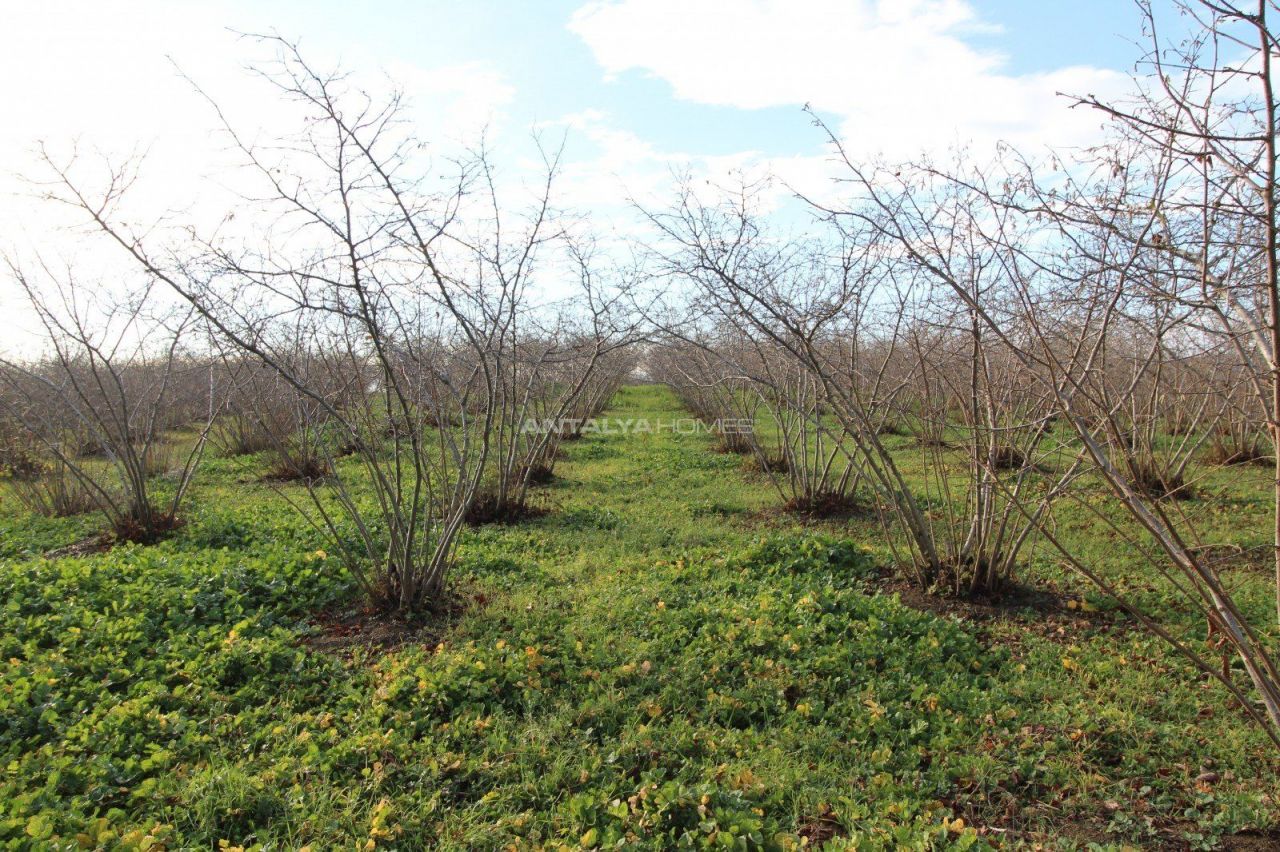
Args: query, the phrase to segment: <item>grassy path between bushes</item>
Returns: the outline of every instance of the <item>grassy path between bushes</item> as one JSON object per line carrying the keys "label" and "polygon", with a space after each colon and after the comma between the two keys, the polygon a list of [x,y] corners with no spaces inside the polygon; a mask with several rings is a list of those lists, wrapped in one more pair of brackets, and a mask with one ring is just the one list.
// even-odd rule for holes
{"label": "grassy path between bushes", "polygon": [[[231,460],[209,459],[189,523],[171,541],[74,559],[44,560],[22,552],[37,535],[44,550],[77,538],[85,522],[37,524],[0,510],[0,617],[0,846],[15,848],[448,848],[794,848],[826,840],[829,848],[976,848],[1024,841],[1071,849],[1095,843],[1264,844],[1277,823],[1277,777],[1264,739],[1156,642],[1109,619],[1061,621],[1051,630],[1034,611],[978,624],[919,611],[876,589],[883,553],[866,523],[802,525],[768,512],[777,493],[741,469],[739,458],[711,453],[707,436],[664,432],[590,435],[567,446],[556,481],[538,493],[549,513],[526,523],[467,531],[456,580],[469,604],[452,622],[392,651],[322,652],[307,642],[315,612],[351,601],[352,590],[283,501]],[[609,417],[668,421],[685,415],[662,387],[628,387],[615,398]]]}

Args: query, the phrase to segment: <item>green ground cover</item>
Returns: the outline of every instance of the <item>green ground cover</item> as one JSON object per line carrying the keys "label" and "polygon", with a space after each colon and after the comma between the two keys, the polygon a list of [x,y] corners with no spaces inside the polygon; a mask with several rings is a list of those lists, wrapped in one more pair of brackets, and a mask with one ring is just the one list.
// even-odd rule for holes
{"label": "green ground cover", "polygon": [[[1081,586],[1047,552],[1030,553],[1027,578],[1075,607],[978,613],[908,605],[882,583],[886,552],[869,520],[802,524],[772,511],[778,495],[735,456],[712,453],[708,436],[667,433],[591,434],[568,445],[556,477],[535,499],[549,512],[524,524],[469,529],[460,544],[453,608],[388,650],[334,643],[330,614],[346,612],[358,599],[322,543],[243,460],[207,457],[184,528],[160,544],[55,560],[37,555],[91,532],[94,519],[38,520],[0,501],[0,843],[10,848],[578,848],[582,847],[683,848],[980,848],[1024,842],[1064,848],[1172,843],[1205,849],[1280,827],[1278,771],[1265,738],[1204,678]],[[1163,619],[1191,636],[1198,628],[1117,537],[1081,507],[1064,505],[1060,529]],[[1221,500],[1199,506],[1216,541],[1249,546],[1266,539],[1266,472],[1236,470],[1205,479]],[[636,385],[617,394],[611,416],[669,420],[682,415],[667,389]],[[1244,563],[1228,575],[1250,607],[1268,606],[1268,575]],[[910,471],[913,446],[906,437],[892,439]]]}

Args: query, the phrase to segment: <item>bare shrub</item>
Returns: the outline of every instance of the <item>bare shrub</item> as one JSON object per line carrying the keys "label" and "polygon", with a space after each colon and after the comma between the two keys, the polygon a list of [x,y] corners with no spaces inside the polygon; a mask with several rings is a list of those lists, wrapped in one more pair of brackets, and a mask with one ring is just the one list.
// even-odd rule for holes
{"label": "bare shrub", "polygon": [[37,474],[16,478],[10,484],[10,491],[29,512],[49,517],[65,517],[87,513],[96,509],[98,504],[92,491],[61,460],[56,460],[51,464],[45,467]]}
{"label": "bare shrub", "polygon": [[[166,444],[165,428],[173,421],[173,395],[179,373],[192,362],[182,347],[195,319],[192,311],[151,313],[148,290],[132,301],[112,304],[88,299],[73,272],[58,276],[47,266],[39,265],[39,280],[11,260],[9,271],[43,325],[49,350],[45,357],[21,362],[6,359],[0,372],[2,413],[21,425],[50,461],[54,478],[43,481],[30,495],[36,504],[81,508],[86,493],[106,518],[116,539],[151,543],[180,524],[179,513],[204,446],[212,410],[207,410],[204,427],[183,454]],[[159,499],[149,480],[161,471],[176,474],[170,495]]]}
{"label": "bare shrub", "polygon": [[[997,164],[867,166],[853,161],[834,134],[829,137],[855,198],[844,204],[822,208],[830,224],[850,242],[881,245],[884,254],[898,259],[898,273],[950,292],[1035,382],[1056,417],[1072,431],[1068,452],[1109,490],[1128,520],[1122,534],[1235,655],[1247,684],[1228,666],[1220,669],[1172,626],[1156,623],[1111,578],[1060,541],[1047,514],[1039,516],[1038,533],[1059,555],[1227,691],[1280,747],[1280,676],[1263,627],[1252,623],[1197,542],[1203,533],[1195,515],[1171,499],[1191,487],[1192,455],[1229,410],[1259,412],[1274,442],[1280,442],[1280,244],[1275,198],[1277,103],[1271,94],[1273,58],[1278,40],[1265,6],[1187,0],[1174,5],[1198,30],[1183,44],[1169,44],[1150,4],[1140,6],[1148,19],[1150,77],[1132,103],[1112,104],[1085,96],[1076,103],[1098,109],[1112,119],[1109,143],[1050,163],[1030,161],[1006,149]],[[999,299],[987,299],[973,287],[974,250],[999,271]],[[1247,387],[1255,398],[1244,407],[1202,389]],[[1230,378],[1196,383],[1175,378],[1187,368]],[[1072,492],[1081,505],[1118,530],[1096,501]],[[1276,508],[1277,606],[1280,610],[1280,504]],[[1218,47],[1225,42],[1246,54],[1226,64]],[[1015,498],[1025,516],[1036,517],[1036,506]]]}
{"label": "bare shrub", "polygon": [[512,205],[501,192],[489,152],[480,147],[436,170],[402,118],[398,94],[375,99],[342,74],[325,73],[308,64],[295,46],[281,38],[263,37],[277,57],[255,70],[282,95],[282,111],[294,110],[296,131],[265,145],[248,140],[208,98],[254,185],[223,217],[237,225],[207,232],[198,227],[135,229],[122,214],[131,167],[112,173],[100,185],[85,177],[75,163],[46,156],[48,196],[76,208],[149,279],[180,298],[210,329],[232,417],[222,435],[229,450],[270,444],[268,465],[302,483],[306,497],[280,486],[280,491],[330,542],[332,552],[376,607],[401,613],[440,604],[460,528],[485,489],[494,486],[496,506],[521,505],[533,472],[553,462],[555,439],[519,432],[526,412],[560,417],[583,395],[602,360],[624,340],[616,332],[616,281],[593,264],[585,250],[571,249],[583,272],[577,310],[557,310],[535,302],[536,276],[543,255],[568,241],[551,199],[559,152],[543,150],[544,177],[527,204]]}
{"label": "bare shrub", "polygon": [[[788,464],[774,478],[789,506],[811,506],[864,489],[902,575],[922,587],[963,595],[997,593],[1011,579],[1039,518],[1079,472],[1070,464],[1046,485],[1036,476],[1049,427],[1044,404],[1018,375],[1018,363],[961,301],[901,268],[880,242],[842,233],[839,242],[784,242],[771,235],[755,209],[757,186],[743,185],[710,202],[686,185],[670,210],[648,214],[668,242],[658,248],[668,273],[692,281],[699,310],[671,308],[666,315],[714,316],[714,324],[702,329],[695,323],[667,326],[669,334],[708,353],[698,375],[685,379],[697,406],[716,408],[707,400],[720,390],[718,410],[732,410],[732,383],[744,383],[754,398],[748,413],[758,418],[753,440],[762,459],[783,454]],[[884,441],[890,427],[906,422],[923,438],[924,485],[913,485]],[[971,278],[971,298],[994,299],[998,280],[978,245],[969,244],[962,262],[989,273]],[[1025,462],[1012,472],[998,464],[997,446],[1015,447]],[[760,439],[762,419],[771,426],[779,442],[770,450]],[[955,452],[967,459],[967,476],[955,473]]]}
{"label": "bare shrub", "polygon": [[29,480],[40,476],[45,471],[45,465],[41,457],[40,446],[35,437],[18,422],[10,418],[2,418],[0,422],[0,476],[18,480]]}

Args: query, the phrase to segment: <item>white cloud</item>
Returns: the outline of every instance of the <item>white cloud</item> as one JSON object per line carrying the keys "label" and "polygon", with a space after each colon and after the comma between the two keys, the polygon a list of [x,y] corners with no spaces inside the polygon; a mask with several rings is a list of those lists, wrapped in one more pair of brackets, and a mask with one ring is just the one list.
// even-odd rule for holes
{"label": "white cloud", "polygon": [[906,157],[925,149],[971,141],[980,144],[1002,139],[1022,144],[1076,144],[1093,137],[1099,124],[1097,116],[1069,109],[1057,91],[1108,93],[1125,84],[1125,76],[1106,69],[1078,66],[1020,75],[1007,73],[1003,56],[974,48],[964,36],[989,28],[963,0],[694,0],[593,0],[573,14],[569,27],[587,43],[608,76],[636,69],[668,82],[677,99],[749,109],[810,104],[817,110],[838,116],[841,132],[857,150]]}
{"label": "white cloud", "polygon": [[456,140],[473,141],[479,131],[494,128],[502,120],[502,109],[514,100],[517,91],[500,72],[478,61],[436,68],[424,68],[404,63],[395,63],[387,67],[388,76],[408,94],[424,125],[424,132],[438,129]]}
{"label": "white cloud", "polygon": [[544,123],[540,129],[554,131],[568,130],[568,156],[562,168],[557,186],[557,198],[560,204],[576,212],[590,214],[597,225],[607,224],[632,234],[635,223],[630,210],[632,201],[647,208],[658,208],[672,201],[673,176],[687,174],[700,181],[727,182],[739,171],[760,171],[764,158],[756,151],[746,150],[725,155],[712,156],[684,150],[665,150],[631,131],[619,128],[610,114],[596,110],[587,110]]}
{"label": "white cloud", "polygon": [[[0,250],[73,256],[106,281],[120,281],[125,267],[118,253],[59,230],[70,222],[67,212],[35,201],[23,177],[44,176],[33,149],[43,141],[62,159],[75,147],[89,174],[99,174],[103,156],[119,163],[133,152],[146,151],[141,177],[128,198],[129,221],[150,223],[167,211],[182,210],[186,221],[219,221],[229,201],[216,184],[234,180],[234,165],[241,161],[218,131],[218,118],[174,64],[219,102],[234,125],[249,138],[269,138],[276,130],[298,128],[292,112],[271,87],[245,70],[246,63],[271,57],[272,51],[229,30],[269,32],[276,26],[292,38],[291,23],[271,20],[271,9],[228,0],[199,4],[138,0],[89,2],[0,3],[0,170]],[[515,97],[515,89],[499,72],[479,61],[436,67],[371,55],[361,46],[304,38],[301,45],[308,60],[325,69],[340,65],[368,89],[385,92],[392,82],[405,92],[412,126],[439,146],[473,139],[483,126],[500,123],[504,106]],[[13,284],[0,280],[0,347],[34,327]]]}
{"label": "white cloud", "polygon": [[[43,139],[63,148],[78,138],[88,147],[119,156],[141,147],[148,150],[147,183],[159,184],[171,200],[204,174],[224,172],[228,163],[225,138],[217,135],[218,117],[181,74],[187,74],[220,103],[235,126],[249,137],[293,126],[290,111],[273,89],[246,71],[245,64],[272,56],[272,49],[235,35],[228,26],[248,31],[271,31],[270,23],[230,3],[200,5],[150,1],[126,3],[6,4],[0,8],[0,77],[8,82],[0,91],[0,160],[8,170],[29,171],[32,165],[31,148]],[[497,118],[516,92],[500,73],[478,61],[433,68],[403,61],[382,62],[362,54],[358,46],[339,57],[333,46],[302,41],[303,54],[321,70],[340,66],[355,73],[356,82],[377,94],[394,84],[405,92],[413,125],[429,138],[462,139]],[[5,200],[0,215],[15,213],[13,204]]]}

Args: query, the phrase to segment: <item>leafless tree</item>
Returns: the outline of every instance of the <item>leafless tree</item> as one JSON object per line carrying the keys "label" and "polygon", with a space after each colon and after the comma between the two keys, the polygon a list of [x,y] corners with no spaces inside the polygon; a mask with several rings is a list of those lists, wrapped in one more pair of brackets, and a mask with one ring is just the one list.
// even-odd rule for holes
{"label": "leafless tree", "polygon": [[[886,442],[887,426],[909,413],[916,423],[938,424],[949,409],[949,396],[937,402],[932,390],[915,394],[913,411],[904,411],[904,387],[915,378],[939,390],[947,386],[933,375],[923,327],[931,297],[916,274],[905,275],[884,242],[850,234],[831,244],[782,239],[768,232],[754,206],[758,188],[745,184],[707,202],[686,183],[671,209],[648,214],[664,241],[655,248],[668,274],[693,283],[693,299],[703,310],[683,312],[727,324],[749,340],[757,338],[791,361],[814,385],[812,411],[797,397],[798,414],[817,425],[814,412],[830,410],[835,431],[825,424],[814,430],[851,459],[849,467],[869,491],[900,570],[923,588],[943,587],[962,594],[994,591],[1008,581],[1037,520],[1079,471],[1070,465],[1046,488],[1033,487],[1030,459],[1049,421],[1034,411],[1001,411],[1004,421],[996,422],[996,400],[1003,389],[991,379],[988,346],[981,324],[969,323],[966,356],[969,370],[961,398],[967,400],[967,440],[972,476],[956,487],[949,477],[947,460],[933,453],[924,490],[913,486]],[[1027,459],[1007,472],[997,452],[997,437],[1025,436]],[[965,260],[976,270],[988,261],[976,240],[965,246]],[[1029,517],[1016,508],[1027,499],[1036,504]],[[995,483],[1008,474],[1004,489],[1019,497],[1010,501]],[[940,501],[942,512],[929,511],[929,502]],[[667,329],[692,341],[690,333]],[[1033,419],[1013,422],[1014,414]],[[974,284],[985,291],[985,278]]]}
{"label": "leafless tree", "polygon": [[[1147,540],[1122,532],[1187,601],[1204,613],[1213,634],[1235,651],[1259,703],[1255,705],[1227,668],[1220,672],[1199,651],[1131,605],[1097,566],[1086,565],[1042,523],[1040,532],[1067,560],[1228,689],[1280,745],[1280,678],[1261,633],[1251,624],[1206,553],[1194,516],[1175,497],[1198,438],[1176,439],[1157,453],[1154,438],[1171,369],[1232,348],[1275,426],[1272,374],[1250,368],[1255,358],[1274,365],[1274,230],[1270,199],[1274,172],[1274,112],[1267,67],[1272,46],[1264,2],[1251,14],[1213,3],[1196,3],[1186,9],[1204,16],[1205,32],[1179,51],[1178,68],[1168,65],[1165,45],[1155,41],[1156,88],[1125,109],[1086,100],[1115,118],[1113,140],[1074,161],[1029,162],[1008,149],[989,169],[970,164],[877,167],[855,163],[834,136],[830,137],[857,201],[843,207],[819,206],[846,239],[883,244],[904,270],[954,295],[1034,378],[1078,443],[1079,457],[1110,489]],[[957,250],[957,233],[989,255],[1003,299],[984,300],[974,291],[970,252]],[[1217,52],[1225,38],[1241,47],[1240,31],[1251,32],[1261,52],[1229,72]],[[1191,413],[1179,429],[1185,437],[1214,426],[1215,407],[1191,401]],[[1242,80],[1253,79],[1267,93],[1260,101],[1236,88]]]}
{"label": "leafless tree", "polygon": [[[300,477],[306,497],[277,482],[282,493],[332,542],[332,549],[374,604],[399,613],[438,604],[461,526],[495,470],[504,498],[520,502],[551,437],[525,441],[515,428],[523,414],[537,410],[563,415],[585,391],[602,359],[623,342],[615,323],[617,297],[583,279],[579,313],[571,320],[533,298],[544,255],[568,240],[551,196],[560,152],[543,148],[543,171],[534,186],[504,186],[483,143],[440,166],[422,158],[426,146],[406,126],[398,93],[378,98],[358,88],[349,76],[311,66],[294,44],[273,35],[259,40],[276,51],[276,59],[254,69],[297,117],[297,131],[261,142],[241,132],[203,91],[251,185],[215,227],[137,228],[121,213],[136,166],[129,163],[96,182],[76,163],[47,154],[43,197],[75,209],[150,280],[191,309],[208,326],[232,407],[229,430],[252,426],[266,435],[280,468]],[[525,201],[511,205],[508,197],[525,190]]]}
{"label": "leafless tree", "polygon": [[[50,462],[22,491],[36,509],[65,515],[91,506],[102,512],[117,540],[149,542],[160,538],[180,522],[179,512],[196,469],[215,411],[207,393],[204,424],[179,457],[165,431],[175,422],[174,405],[182,389],[181,372],[191,365],[183,348],[196,316],[192,310],[153,312],[148,287],[128,301],[113,303],[82,286],[72,270],[60,274],[43,263],[32,273],[10,261],[10,280],[25,296],[44,330],[48,351],[43,357],[23,361],[5,359],[0,379],[6,386],[0,397],[6,416],[22,425]],[[160,488],[153,476],[173,469],[174,481]]]}
{"label": "leafless tree", "polygon": [[796,359],[742,325],[727,325],[717,332],[667,340],[650,354],[652,375],[671,386],[695,415],[714,428],[718,449],[745,455],[749,467],[765,475],[777,491],[786,510],[807,517],[836,516],[856,508],[853,494],[860,480],[855,462],[847,451],[843,427],[828,416],[821,384]]}
{"label": "leafless tree", "polygon": [[[517,519],[526,512],[530,486],[551,477],[560,442],[573,428],[566,425],[574,414],[590,418],[607,399],[594,386],[601,380],[604,387],[615,387],[621,369],[615,354],[636,340],[637,323],[620,310],[632,283],[625,273],[605,287],[598,279],[606,274],[587,248],[565,242],[566,258],[577,273],[574,311],[524,311],[516,302],[492,351],[496,377],[495,416],[492,437],[491,469],[469,515],[474,522]],[[592,407],[582,407],[587,400],[594,400]]]}

